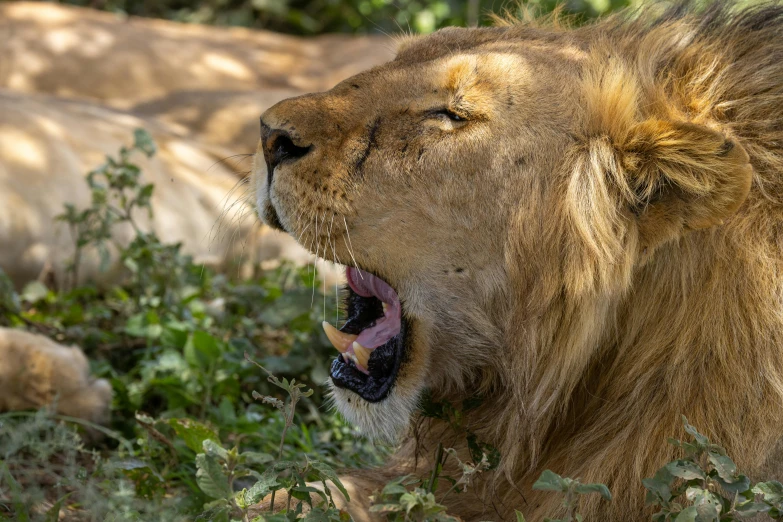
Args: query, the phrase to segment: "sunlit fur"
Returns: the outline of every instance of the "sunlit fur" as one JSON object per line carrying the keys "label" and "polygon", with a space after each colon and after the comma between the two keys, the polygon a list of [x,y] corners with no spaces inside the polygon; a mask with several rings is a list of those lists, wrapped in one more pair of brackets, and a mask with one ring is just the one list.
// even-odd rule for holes
{"label": "sunlit fur", "polygon": [[[388,401],[372,406],[347,391],[337,395],[339,411],[374,433],[411,430],[385,476],[395,471],[427,473],[437,441],[465,452],[465,429],[501,450],[501,466],[466,494],[448,496],[449,509],[466,520],[510,520],[515,507],[533,522],[558,513],[560,498],[530,488],[543,469],[608,485],[616,498],[610,504],[592,495],[581,503],[585,520],[607,522],[648,521],[641,480],[677,454],[665,439],[683,436],[681,414],[730,452],[747,473],[779,472],[772,449],[783,434],[783,254],[783,6],[762,6],[734,12],[717,4],[700,11],[688,6],[616,16],[579,29],[520,21],[489,29],[449,29],[404,43],[395,61],[348,80],[329,92],[283,101],[263,115],[269,128],[285,129],[300,147],[313,146],[307,155],[279,166],[269,193],[265,176],[256,177],[262,214],[272,203],[282,225],[305,246],[324,257],[359,266],[384,278],[397,290],[412,329],[409,358]],[[418,416],[404,422],[388,411],[418,398],[426,386],[437,400],[461,401],[483,396],[483,405],[464,412],[461,429]],[[369,492],[383,479],[364,472],[364,487]],[[435,111],[446,107],[463,116],[460,121]]]}
{"label": "sunlit fur", "polygon": [[85,419],[95,423],[104,423],[108,421],[112,395],[111,383],[104,379],[95,379],[90,376],[89,364],[82,350],[77,347],[63,346],[46,337],[14,329],[0,328],[0,411],[51,407],[61,414]]}

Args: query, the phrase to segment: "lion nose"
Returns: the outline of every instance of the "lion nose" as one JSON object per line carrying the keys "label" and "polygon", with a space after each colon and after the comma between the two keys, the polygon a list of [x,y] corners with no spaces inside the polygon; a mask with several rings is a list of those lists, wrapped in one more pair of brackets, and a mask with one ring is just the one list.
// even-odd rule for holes
{"label": "lion nose", "polygon": [[289,160],[296,160],[306,155],[312,149],[312,145],[306,146],[300,146],[295,144],[291,136],[287,131],[280,129],[271,129],[262,135],[264,157],[269,169],[268,177],[270,182],[275,168],[284,161]]}

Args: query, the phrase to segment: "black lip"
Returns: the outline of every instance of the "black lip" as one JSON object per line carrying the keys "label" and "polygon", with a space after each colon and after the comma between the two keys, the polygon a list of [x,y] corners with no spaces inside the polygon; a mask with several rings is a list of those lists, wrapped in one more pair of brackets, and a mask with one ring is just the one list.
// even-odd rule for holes
{"label": "black lip", "polygon": [[[407,321],[403,315],[400,333],[381,346],[375,349],[368,362],[368,375],[358,370],[352,362],[345,362],[340,355],[333,361],[330,371],[331,378],[335,386],[353,391],[365,400],[372,403],[380,402],[388,396],[394,386],[399,371],[407,356],[407,340],[409,329]],[[357,334],[360,330],[357,325],[362,323],[367,324],[368,316],[371,321],[380,316],[373,310],[380,307],[380,301],[374,298],[362,298],[348,288],[348,320],[340,331]]]}
{"label": "black lip", "polygon": [[263,213],[263,221],[268,225],[273,228],[283,232],[287,232],[281,222],[278,214],[272,203],[267,201],[264,208]]}

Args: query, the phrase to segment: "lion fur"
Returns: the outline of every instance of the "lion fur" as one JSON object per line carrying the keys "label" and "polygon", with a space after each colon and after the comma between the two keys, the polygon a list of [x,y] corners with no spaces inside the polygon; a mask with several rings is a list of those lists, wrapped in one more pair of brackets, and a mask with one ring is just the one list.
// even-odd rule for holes
{"label": "lion fur", "polygon": [[[439,419],[416,417],[412,434],[383,473],[350,473],[348,479],[370,493],[391,473],[428,473],[437,443],[456,447],[467,460],[466,431],[500,450],[501,465],[464,494],[448,497],[448,510],[466,520],[511,520],[517,508],[532,522],[559,515],[561,498],[531,488],[543,469],[608,485],[614,496],[612,503],[587,495],[579,507],[586,520],[609,522],[649,521],[642,480],[679,454],[666,438],[684,438],[682,415],[727,451],[753,479],[781,478],[779,441],[783,438],[783,255],[783,6],[774,3],[739,9],[716,2],[704,8],[689,4],[616,15],[574,30],[565,24],[516,21],[494,28],[450,29],[402,42],[395,62],[350,79],[328,92],[280,102],[262,117],[269,127],[289,130],[297,143],[318,142],[313,152],[275,174],[274,189],[256,172],[260,209],[274,205],[279,223],[311,247],[377,271],[399,292],[407,313],[416,318],[407,364],[398,377],[394,400],[370,405],[348,391],[334,388],[336,407],[371,433],[386,437],[400,412],[388,410],[418,398],[426,384],[436,400],[458,405],[480,396],[482,405],[464,411],[458,429]],[[458,123],[416,112],[424,99],[441,100],[440,85],[472,115]],[[309,226],[307,208],[338,216],[328,234]],[[355,252],[339,246],[349,227]],[[404,80],[410,70],[419,75],[417,83]]]}
{"label": "lion fur", "polygon": [[80,348],[61,345],[44,336],[14,329],[0,328],[0,359],[3,363],[0,367],[0,411],[32,409],[51,407],[58,413],[72,417],[81,418],[97,424],[108,422],[112,393],[111,385],[104,379],[95,379],[90,376],[88,360]]}

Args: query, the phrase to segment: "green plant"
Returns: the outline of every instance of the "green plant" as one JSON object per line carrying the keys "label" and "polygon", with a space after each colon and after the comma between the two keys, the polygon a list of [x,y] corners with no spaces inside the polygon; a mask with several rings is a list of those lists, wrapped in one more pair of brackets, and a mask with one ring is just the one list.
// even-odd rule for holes
{"label": "green plant", "polygon": [[[155,148],[137,131],[133,146],[122,151],[87,179],[95,198],[87,213],[65,212],[63,219],[71,223],[81,250],[111,247],[129,271],[120,285],[105,289],[83,284],[55,291],[35,281],[17,294],[9,279],[0,272],[0,321],[9,326],[31,328],[65,343],[79,344],[89,355],[96,375],[110,379],[114,389],[111,436],[92,444],[70,442],[67,449],[82,448],[100,458],[88,461],[82,452],[64,467],[58,461],[58,452],[36,449],[47,444],[44,431],[29,429],[28,449],[37,459],[22,450],[4,461],[8,471],[0,474],[0,518],[40,520],[49,507],[61,501],[62,512],[76,520],[102,520],[112,504],[129,517],[115,520],[229,520],[249,506],[238,492],[251,489],[265,470],[274,468],[280,488],[299,496],[303,480],[330,480],[327,473],[335,466],[359,466],[378,463],[385,450],[361,440],[355,430],[337,417],[320,411],[327,363],[331,347],[318,327],[321,312],[311,306],[318,279],[313,271],[284,264],[273,270],[259,271],[254,279],[236,281],[197,265],[174,245],[162,243],[139,223],[136,214],[153,210],[145,198],[153,193],[134,161],[140,150],[150,152]],[[275,382],[260,377],[255,366],[243,357],[246,351],[281,378],[278,383],[306,383],[313,392],[298,395],[297,406],[280,415],[253,400],[255,392],[270,397],[277,388]],[[0,419],[0,442],[5,433],[26,432],[28,424],[44,421],[27,416]],[[46,415],[46,424],[81,441],[82,423]],[[87,478],[60,490],[47,485],[51,479],[59,484],[75,473]],[[119,224],[133,231],[129,241],[119,243],[114,237]],[[336,519],[345,515],[320,509]],[[218,468],[225,478],[223,483],[214,473]]]}
{"label": "green plant", "polygon": [[[428,478],[417,479],[409,475],[398,478],[389,483],[378,493],[371,497],[373,504],[371,511],[385,516],[387,520],[400,522],[421,521],[443,522],[459,520],[446,513],[446,508],[442,503],[453,493],[461,493],[466,492],[480,474],[493,468],[488,459],[486,453],[481,453],[477,463],[466,463],[459,459],[457,452],[452,448],[443,448],[442,444],[437,445],[433,468]],[[460,474],[458,478],[443,475],[444,466],[449,457],[456,461]],[[450,482],[451,486],[436,500],[435,494],[441,479]]]}
{"label": "green plant", "polygon": [[[82,420],[52,415],[43,410],[37,413],[11,412],[0,415],[0,519],[10,519],[22,522],[53,522],[59,520],[72,520],[77,512],[79,521],[116,521],[167,520],[178,522],[185,520],[175,504],[159,495],[145,497],[135,490],[132,479],[143,475],[155,475],[148,466],[132,456],[132,443],[115,432]],[[105,454],[89,446],[85,439],[99,432],[120,444],[115,451]],[[145,483],[152,483],[149,477]]]}
{"label": "green plant", "polygon": [[458,519],[445,513],[446,507],[436,501],[434,493],[418,485],[419,481],[409,475],[394,480],[385,486],[380,493],[373,497],[374,505],[370,507],[372,512],[384,515],[388,521],[411,521],[454,522]]}
{"label": "green plant", "polygon": [[110,251],[107,245],[113,238],[115,226],[122,223],[129,223],[136,235],[136,240],[144,240],[149,236],[137,224],[133,214],[134,209],[145,209],[152,216],[151,198],[154,188],[153,184],[140,184],[141,169],[129,160],[134,152],[140,152],[149,158],[155,154],[156,149],[150,135],[142,129],[135,129],[134,134],[134,144],[129,148],[121,147],[116,158],[107,155],[106,163],[87,174],[86,180],[91,192],[91,205],[79,211],[73,204],[65,203],[65,212],[55,218],[68,224],[75,244],[75,254],[68,268],[71,277],[70,290],[76,289],[79,279],[79,272],[84,248],[92,245],[100,254],[102,270],[108,268],[110,260]]}
{"label": "green plant", "polygon": [[[327,480],[335,485],[346,500],[350,501],[349,495],[332,467],[325,463],[308,457],[301,464],[295,461],[283,460],[283,456],[286,434],[293,424],[296,407],[301,398],[313,395],[313,390],[308,390],[305,385],[294,380],[280,379],[260,365],[254,362],[255,365],[267,374],[267,380],[275,386],[284,390],[288,395],[288,399],[284,401],[255,392],[252,397],[278,409],[283,415],[285,423],[282,432],[276,461],[258,478],[258,482],[249,490],[241,492],[240,497],[245,507],[253,506],[271,492],[269,511],[275,513],[275,497],[278,490],[283,489],[288,493],[285,513],[294,516],[288,516],[287,520],[296,520],[302,513],[304,503],[311,507],[309,516],[313,517],[316,510],[327,519],[340,520],[346,518],[336,508],[330,489],[327,485]],[[312,505],[311,494],[319,495],[325,507]],[[308,478],[322,482],[323,490],[309,486],[307,482]],[[300,501],[291,513],[291,499],[296,499]],[[244,358],[251,360],[247,352]]]}
{"label": "green plant", "polygon": [[[607,501],[611,501],[612,497],[608,488],[603,484],[592,483],[588,484],[583,484],[577,479],[565,478],[549,470],[545,470],[534,484],[532,489],[559,492],[565,496],[562,505],[565,511],[565,516],[561,519],[552,519],[546,518],[544,522],[583,522],[583,517],[577,513],[579,496],[589,494],[597,493]],[[518,520],[524,522],[524,518],[521,513],[517,515]]]}
{"label": "green plant", "polygon": [[783,520],[783,485],[778,481],[760,482],[752,487],[748,477],[739,473],[735,464],[723,448],[710,442],[708,438],[698,432],[683,415],[684,430],[694,438],[688,441],[670,439],[669,443],[683,450],[685,454],[683,458],[670,462],[660,469],[654,477],[643,480],[647,493],[646,503],[661,508],[651,519],[655,522],[673,521],[684,522],[727,522],[750,518],[759,514],[766,514],[773,519]]}

